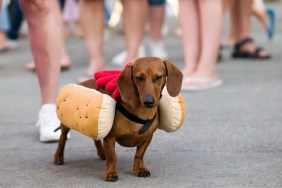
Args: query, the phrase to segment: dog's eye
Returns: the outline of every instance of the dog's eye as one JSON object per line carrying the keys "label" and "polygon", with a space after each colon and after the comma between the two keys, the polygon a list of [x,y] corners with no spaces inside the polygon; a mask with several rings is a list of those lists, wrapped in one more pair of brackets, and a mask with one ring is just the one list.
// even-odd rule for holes
{"label": "dog's eye", "polygon": [[157,75],[155,79],[156,81],[160,81],[162,79],[162,75]]}
{"label": "dog's eye", "polygon": [[145,79],[141,76],[136,76],[136,80],[137,82],[141,82]]}

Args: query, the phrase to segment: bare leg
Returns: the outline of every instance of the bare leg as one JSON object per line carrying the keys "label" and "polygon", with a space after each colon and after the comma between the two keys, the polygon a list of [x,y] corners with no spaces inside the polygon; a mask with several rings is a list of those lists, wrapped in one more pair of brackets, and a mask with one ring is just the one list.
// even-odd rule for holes
{"label": "bare leg", "polygon": [[251,12],[252,14],[252,15],[256,16],[261,23],[265,30],[266,29],[268,28],[268,20],[267,15],[265,11],[265,10],[258,6],[254,3],[253,3]]}
{"label": "bare leg", "polygon": [[239,19],[237,9],[238,11],[238,4],[236,2],[231,0],[227,0],[225,5],[227,10],[229,11],[230,17],[230,29],[229,33],[227,37],[224,41],[224,43],[232,45],[235,43],[238,37],[239,31]]}
{"label": "bare leg", "polygon": [[195,0],[179,0],[179,22],[182,33],[183,44],[184,48],[184,60],[185,62],[183,72],[184,76],[188,76],[192,74],[196,68],[199,57],[200,42],[199,19],[197,11],[197,7],[196,2]]}
{"label": "bare leg", "polygon": [[[237,8],[237,15],[239,15],[239,21],[238,25],[239,29],[238,37],[236,41],[241,41],[249,37],[250,35],[251,14],[252,1],[253,0],[232,0],[235,5]],[[254,43],[256,42],[250,42],[248,43],[247,43],[240,48],[241,51],[244,51],[253,53],[256,51],[257,47],[258,46]],[[268,54],[265,50],[261,50],[258,55],[262,57],[264,56],[268,56]]]}
{"label": "bare leg", "polygon": [[61,32],[62,34],[62,20],[57,18],[61,17],[57,0],[20,0],[21,7],[27,20],[30,35],[30,40],[31,48],[35,63],[36,67],[36,71],[39,82],[41,94],[41,104],[51,103],[55,103],[57,92],[58,82],[60,69],[60,65],[59,63],[61,55],[62,43]]}
{"label": "bare leg", "polygon": [[[251,9],[253,1],[251,0],[239,0],[238,2],[237,0],[238,6],[238,10],[237,12],[239,16],[239,26],[240,30],[238,38],[240,40],[244,39],[250,36],[250,32],[251,18]],[[235,0],[234,0],[232,1],[237,1]]]}
{"label": "bare leg", "polygon": [[208,78],[212,80],[216,78],[216,64],[220,42],[223,18],[222,4],[221,0],[206,0],[204,1],[198,1],[199,7],[200,20],[200,24],[201,32],[200,30],[201,38],[201,53],[199,61],[197,68],[193,74],[193,76],[199,77],[203,77]]}
{"label": "bare leg", "polygon": [[8,39],[7,41],[6,33],[4,31],[0,31],[0,52],[4,51],[9,50]]}
{"label": "bare leg", "polygon": [[[88,75],[92,76],[94,72],[101,70],[104,68],[103,46],[104,16],[104,12],[103,1],[101,0],[81,0],[80,3],[80,22],[83,35],[85,38],[85,42],[90,61],[90,63],[86,73]],[[79,82],[85,81],[85,80],[89,79],[89,76],[88,77],[82,76],[84,77],[79,78]]]}
{"label": "bare leg", "polygon": [[163,39],[162,34],[162,28],[164,23],[165,13],[165,6],[163,5],[159,6],[151,6],[149,9],[149,29],[150,40],[155,41],[160,41]]}
{"label": "bare leg", "polygon": [[124,26],[125,36],[126,46],[127,56],[124,63],[125,64],[129,62],[133,62],[138,56],[138,49],[142,42],[144,33],[145,25],[147,19],[148,5],[146,0],[125,0],[124,3],[124,14],[123,12],[124,20]]}
{"label": "bare leg", "polygon": [[162,30],[164,22],[165,16],[165,4],[160,4],[162,5],[150,5],[149,12],[149,21],[148,19],[149,25],[149,32],[150,40],[149,45],[151,56],[153,56],[166,59],[167,57],[168,59],[168,55],[165,49],[165,46],[163,41]]}

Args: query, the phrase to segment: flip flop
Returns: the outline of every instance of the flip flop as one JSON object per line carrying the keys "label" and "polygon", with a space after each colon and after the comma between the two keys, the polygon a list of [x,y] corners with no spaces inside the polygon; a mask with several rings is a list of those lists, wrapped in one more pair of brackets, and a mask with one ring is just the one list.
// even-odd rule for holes
{"label": "flip flop", "polygon": [[184,85],[183,83],[181,91],[201,91],[210,89],[218,87],[222,85],[223,83],[224,82],[220,79],[210,80],[212,79],[201,77],[188,77],[184,78]]}

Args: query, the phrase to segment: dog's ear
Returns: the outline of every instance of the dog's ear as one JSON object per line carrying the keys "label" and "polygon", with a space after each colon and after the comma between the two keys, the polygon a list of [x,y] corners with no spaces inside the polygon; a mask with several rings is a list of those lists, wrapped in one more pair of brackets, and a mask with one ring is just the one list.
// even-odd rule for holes
{"label": "dog's ear", "polygon": [[167,73],[167,82],[166,84],[168,93],[173,97],[177,96],[180,92],[182,83],[183,75],[181,71],[173,64],[169,61],[167,60],[163,60],[164,63],[166,67]]}
{"label": "dog's ear", "polygon": [[120,74],[117,81],[117,86],[119,90],[119,91],[122,101],[126,102],[131,98],[133,97],[135,91],[134,88],[135,88],[133,84],[131,72],[132,72],[132,64],[128,64],[123,70]]}

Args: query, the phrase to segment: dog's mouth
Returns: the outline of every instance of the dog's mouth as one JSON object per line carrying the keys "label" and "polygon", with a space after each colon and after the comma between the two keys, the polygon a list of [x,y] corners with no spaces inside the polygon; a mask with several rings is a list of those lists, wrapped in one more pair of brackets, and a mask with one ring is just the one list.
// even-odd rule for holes
{"label": "dog's mouth", "polygon": [[151,105],[149,106],[145,105],[146,108],[153,108],[154,106],[155,105]]}
{"label": "dog's mouth", "polygon": [[150,108],[148,109],[156,107],[158,104],[156,102],[150,103],[144,102],[143,104],[145,108]]}

